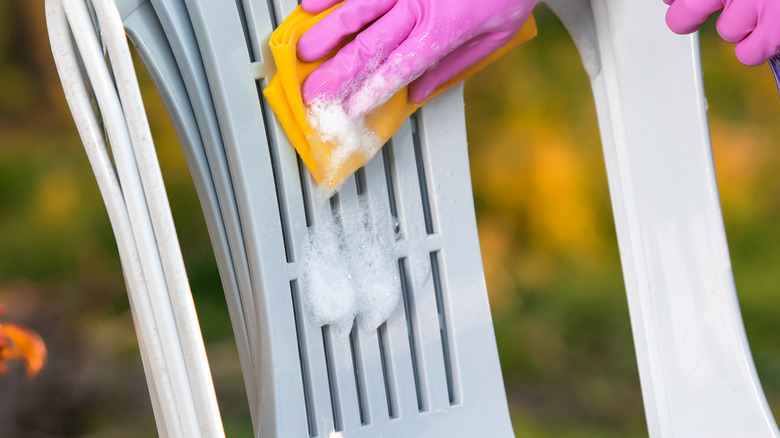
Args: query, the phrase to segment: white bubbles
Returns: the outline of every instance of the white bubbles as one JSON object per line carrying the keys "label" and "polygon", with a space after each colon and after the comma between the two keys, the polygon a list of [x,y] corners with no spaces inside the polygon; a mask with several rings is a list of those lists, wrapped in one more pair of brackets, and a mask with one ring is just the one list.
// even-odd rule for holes
{"label": "white bubbles", "polygon": [[395,55],[387,60],[384,65],[371,74],[366,77],[346,100],[347,104],[348,112],[352,117],[361,117],[379,107],[388,101],[398,92],[406,86],[410,81],[403,65],[404,61],[403,57],[399,55]]}
{"label": "white bubbles", "polygon": [[[370,202],[362,195],[357,202],[332,215],[327,214],[308,230],[308,238],[304,245],[301,262],[301,278],[304,306],[309,317],[316,326],[330,325],[335,333],[346,336],[355,322],[365,332],[373,332],[399,307],[402,291],[398,260],[400,250],[412,265],[406,273],[413,282],[430,274],[423,256],[415,258],[407,256],[408,244],[396,243],[395,230],[400,230],[400,225],[392,217],[387,207]],[[395,74],[382,74],[383,66],[372,66],[372,71],[333,101],[314,101],[307,108],[307,118],[316,136],[331,147],[320,157],[316,157],[324,172],[323,178],[313,193],[315,203],[328,211],[328,199],[339,187],[334,187],[343,174],[345,166],[357,155],[368,159],[376,153],[382,145],[382,140],[366,123],[365,114],[385,102],[407,84],[409,76],[400,72],[403,58],[391,57],[387,62],[394,67]]]}
{"label": "white bubbles", "polygon": [[369,201],[361,195],[359,202],[332,216],[328,215],[324,220],[309,229],[309,237],[303,248],[302,261],[302,288],[306,312],[316,326],[330,325],[336,333],[346,337],[355,321],[364,332],[373,332],[398,308],[402,291],[394,239],[394,223],[386,207]]}
{"label": "white bubbles", "polygon": [[364,117],[352,117],[344,110],[341,101],[324,102],[320,101],[315,101],[307,107],[307,116],[309,123],[321,141],[329,143],[331,147],[329,156],[322,157],[321,163],[325,172],[325,182],[331,182],[340,176],[340,172],[351,157],[356,154],[366,157],[372,157],[382,145],[382,139],[366,125]]}
{"label": "white bubbles", "polygon": [[343,236],[342,231],[334,221],[327,221],[309,229],[309,237],[303,249],[303,279],[304,305],[310,317],[317,326],[330,324],[339,332],[349,332],[354,316],[355,291],[348,262],[342,256]]}

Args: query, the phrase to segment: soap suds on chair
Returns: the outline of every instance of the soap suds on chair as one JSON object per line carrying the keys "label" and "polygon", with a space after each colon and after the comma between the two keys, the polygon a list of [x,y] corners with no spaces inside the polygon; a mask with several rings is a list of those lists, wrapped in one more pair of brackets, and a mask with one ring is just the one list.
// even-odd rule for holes
{"label": "soap suds on chair", "polygon": [[[307,119],[321,142],[329,144],[331,148],[327,151],[330,155],[326,157],[320,157],[320,161],[325,165],[325,172],[324,181],[326,186],[332,181],[343,178],[342,173],[346,163],[353,155],[363,156],[365,161],[376,153],[383,144],[382,139],[368,127],[363,116],[354,117],[348,114],[339,100],[328,102],[316,101],[307,107]],[[334,192],[338,187],[333,187]]]}
{"label": "soap suds on chair", "polygon": [[[402,291],[398,262],[399,255],[397,247],[394,220],[387,207],[377,202],[370,202],[365,195],[360,195],[358,203],[346,206],[340,211],[324,215],[323,219],[310,228],[302,253],[302,287],[305,311],[315,326],[329,325],[340,335],[347,336],[351,330],[354,322],[366,333],[374,332],[399,307]],[[330,205],[319,207],[329,209]],[[400,247],[408,249],[401,242]]]}

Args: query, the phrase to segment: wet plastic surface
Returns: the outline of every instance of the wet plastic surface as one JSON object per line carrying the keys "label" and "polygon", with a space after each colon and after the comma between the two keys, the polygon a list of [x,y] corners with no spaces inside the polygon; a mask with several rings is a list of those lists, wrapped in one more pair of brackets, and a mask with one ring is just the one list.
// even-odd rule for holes
{"label": "wet plastic surface", "polygon": [[[665,5],[661,2],[637,2],[630,0],[555,0],[547,3],[561,16],[575,39],[591,78],[601,133],[649,432],[654,437],[724,436],[776,437],[780,435],[758,379],[742,321],[733,278],[714,171],[697,37],[673,35],[664,24]],[[593,26],[583,25],[591,19]]]}
{"label": "wet plastic surface", "polygon": [[[470,184],[461,86],[443,95],[408,120],[380,155],[347,181],[336,199],[326,206],[313,203],[314,182],[294,152],[260,93],[274,71],[266,41],[274,26],[298,4],[294,1],[245,1],[239,5],[201,1],[158,0],[125,6],[125,25],[172,115],[203,203],[224,284],[241,357],[255,427],[260,436],[301,436],[326,437],[335,429],[347,436],[403,435],[424,436],[512,436],[483,277]],[[403,303],[379,330],[369,334],[354,328],[348,338],[337,337],[328,326],[319,329],[303,314],[299,262],[308,227],[359,201],[359,194],[386,205],[396,218],[404,238],[398,244],[398,274],[403,286]],[[421,266],[411,263],[402,249],[411,246],[427,248]],[[409,280],[419,269],[429,274],[418,286]]]}

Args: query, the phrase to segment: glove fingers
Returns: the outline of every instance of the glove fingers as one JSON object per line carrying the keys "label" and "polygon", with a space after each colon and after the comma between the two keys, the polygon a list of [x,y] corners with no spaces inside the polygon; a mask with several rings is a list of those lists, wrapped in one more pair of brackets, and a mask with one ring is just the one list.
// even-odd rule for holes
{"label": "glove fingers", "polygon": [[487,56],[507,43],[514,34],[503,32],[483,35],[462,45],[446,56],[430,68],[411,84],[409,90],[409,97],[416,103],[423,103],[438,87],[451,79],[461,72],[478,63]]}
{"label": "glove fingers", "polygon": [[355,39],[340,49],[334,57],[324,63],[309,75],[303,85],[302,90],[304,100],[307,104],[316,99],[332,100],[341,97],[355,85],[355,81],[360,81],[366,77],[367,72],[375,70],[380,63],[407,38],[415,23],[415,17],[400,7],[391,10],[370,26],[358,34]]}
{"label": "glove fingers", "polygon": [[367,113],[376,108],[421,75],[430,66],[437,62],[451,50],[449,47],[441,47],[426,41],[427,34],[423,31],[411,33],[412,35],[401,43],[374,72],[365,77],[358,89],[347,97],[344,107],[351,116],[356,117]]}
{"label": "glove fingers", "polygon": [[298,56],[302,61],[309,62],[315,61],[323,58],[338,46],[347,37],[359,31],[368,24],[387,13],[395,4],[398,0],[377,0],[373,2],[348,1],[325,17],[302,36],[299,41],[297,47]]}
{"label": "glove fingers", "polygon": [[714,12],[720,10],[723,6],[720,0],[675,0],[668,9],[666,15],[666,21],[669,28],[674,32],[680,34],[686,34],[696,31],[705,20]]}
{"label": "glove fingers", "polygon": [[304,11],[311,14],[317,14],[330,8],[338,3],[343,0],[302,0],[301,5]]}
{"label": "glove fingers", "polygon": [[716,26],[719,35],[726,41],[732,43],[738,43],[750,34],[756,26],[758,18],[756,9],[748,8],[744,2],[730,2],[724,9],[717,21]]}
{"label": "glove fingers", "polygon": [[738,59],[741,63],[750,66],[760,65],[780,51],[780,29],[775,25],[769,25],[766,23],[759,23],[751,33],[736,45],[735,52]]}

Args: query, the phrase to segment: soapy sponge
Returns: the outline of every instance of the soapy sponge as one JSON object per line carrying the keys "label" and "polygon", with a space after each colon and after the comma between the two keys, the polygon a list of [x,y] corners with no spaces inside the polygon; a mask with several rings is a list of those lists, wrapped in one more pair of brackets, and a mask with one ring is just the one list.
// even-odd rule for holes
{"label": "soapy sponge", "polygon": [[[302,84],[311,72],[334,54],[315,62],[303,62],[298,59],[296,49],[298,41],[304,33],[337,7],[315,15],[307,13],[300,6],[290,14],[272,35],[269,41],[277,71],[276,75],[263,92],[292,144],[318,184],[326,192],[332,192],[338,189],[342,182],[370,160],[387,140],[398,130],[406,119],[425,103],[415,104],[408,96],[408,87],[401,90],[385,103],[358,120],[352,119],[339,106],[316,103],[309,108],[304,104],[301,92]],[[476,72],[511,49],[535,36],[536,32],[535,23],[532,16],[510,42],[475,65],[461,73],[435,90],[430,99]]]}

